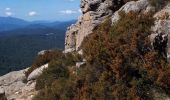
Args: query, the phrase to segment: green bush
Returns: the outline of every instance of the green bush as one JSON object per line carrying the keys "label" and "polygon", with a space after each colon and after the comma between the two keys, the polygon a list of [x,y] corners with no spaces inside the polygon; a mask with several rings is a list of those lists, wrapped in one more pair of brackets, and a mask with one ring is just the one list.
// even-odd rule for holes
{"label": "green bush", "polygon": [[54,80],[61,78],[67,78],[69,77],[69,73],[68,68],[65,67],[67,66],[62,66],[61,62],[59,61],[52,61],[51,63],[50,61],[49,68],[43,71],[43,73],[36,81],[37,85],[36,83],[36,89],[38,90],[44,88],[46,87],[44,86],[50,86]]}
{"label": "green bush", "polygon": [[30,68],[25,72],[25,75],[28,76],[31,72],[37,68],[41,67],[42,65],[46,64],[57,57],[61,56],[62,55],[62,51],[56,50],[52,50],[54,51],[50,51],[44,52],[46,53],[42,55],[38,55],[37,57]]}
{"label": "green bush", "polygon": [[61,52],[60,56],[56,56],[54,60],[53,58],[53,60],[49,62],[49,66],[48,68],[44,70],[42,75],[40,75],[36,81],[37,81],[36,88],[38,90],[44,88],[46,87],[44,86],[51,86],[52,82],[60,78],[68,78],[69,76],[69,67],[72,67],[76,63],[78,59],[77,58],[77,54],[70,53],[66,54],[62,54]]}

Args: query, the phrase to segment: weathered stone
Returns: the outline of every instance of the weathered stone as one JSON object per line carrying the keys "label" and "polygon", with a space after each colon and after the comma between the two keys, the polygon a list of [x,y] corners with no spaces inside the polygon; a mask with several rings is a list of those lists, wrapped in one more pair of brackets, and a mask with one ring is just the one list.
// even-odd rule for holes
{"label": "weathered stone", "polygon": [[66,33],[65,42],[65,52],[72,52],[74,50],[78,51],[82,49],[80,47],[84,37],[85,37],[90,34],[91,34],[95,27],[97,26],[104,21],[107,17],[112,15],[114,11],[115,11],[119,8],[124,4],[123,0],[81,0],[81,9],[83,14],[78,20],[76,24],[69,27]]}
{"label": "weathered stone", "polygon": [[[6,96],[7,100],[30,100],[32,99],[31,95],[35,95],[37,93],[35,89],[35,82],[33,81],[28,83],[32,83],[30,84],[24,83],[24,81],[26,78],[24,72],[28,69],[23,69],[25,70],[11,72],[5,75],[0,77],[0,88],[1,86],[0,93],[3,93],[1,94],[3,95],[0,94],[1,96],[5,97],[3,96]],[[2,99],[0,99],[0,100],[4,100]]]}
{"label": "weathered stone", "polygon": [[154,15],[154,17],[156,20],[155,19],[155,24],[152,28],[153,32],[157,34],[160,34],[161,33],[165,35],[166,36],[168,36],[167,49],[167,57],[169,62],[170,60],[170,34],[169,36],[170,32],[170,17],[169,19],[170,13],[170,4],[166,4],[168,5],[166,6],[159,11]]}
{"label": "weathered stone", "polygon": [[38,51],[38,55],[43,55],[47,52],[51,52],[53,50],[43,50],[39,52]]}
{"label": "weathered stone", "polygon": [[76,67],[79,68],[86,63],[84,62],[76,62]]}
{"label": "weathered stone", "polygon": [[48,68],[48,64],[46,64],[36,69],[32,72],[30,74],[27,79],[29,81],[34,80],[39,76],[41,75],[44,69]]}
{"label": "weathered stone", "polygon": [[113,24],[119,20],[120,18],[119,12],[124,11],[126,13],[130,12],[131,11],[137,12],[140,13],[146,13],[156,9],[153,8],[155,7],[151,7],[148,1],[149,0],[140,0],[136,1],[132,1],[127,3],[123,6],[117,11],[113,14],[112,18],[112,22]]}
{"label": "weathered stone", "polygon": [[0,100],[6,100],[5,91],[3,87],[0,87]]}

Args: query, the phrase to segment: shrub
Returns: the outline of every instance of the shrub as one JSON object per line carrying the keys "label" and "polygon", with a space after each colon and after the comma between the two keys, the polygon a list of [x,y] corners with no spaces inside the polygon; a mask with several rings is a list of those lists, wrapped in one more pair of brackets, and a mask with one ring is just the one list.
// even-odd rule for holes
{"label": "shrub", "polygon": [[[169,89],[168,84],[163,80],[169,80],[169,75],[161,74],[159,71],[163,69],[168,73],[166,66],[168,66],[167,62],[163,55],[156,50],[151,49],[151,44],[148,37],[151,33],[150,29],[153,24],[154,26],[154,20],[151,14],[138,14],[134,12],[130,12],[126,15],[124,12],[120,12],[121,19],[117,23],[110,27],[110,21],[108,20],[96,29],[93,34],[90,34],[84,41],[82,45],[84,55],[87,60],[90,64],[94,64],[98,63],[98,67],[94,70],[101,70],[108,69],[107,73],[111,72],[115,78],[115,84],[110,84],[110,87],[114,87],[112,91],[116,99],[126,99],[134,97],[133,100],[136,96],[136,99],[144,99],[149,98],[146,93],[148,91],[150,85],[158,85],[164,88]],[[91,67],[95,67],[94,65]],[[159,80],[159,82],[156,81]],[[93,89],[92,92],[93,94]]]}
{"label": "shrub", "polygon": [[57,57],[62,56],[62,52],[58,50],[52,50],[54,51],[50,51],[44,52],[46,53],[42,55],[38,55],[37,57],[30,68],[25,72],[26,76],[28,77],[28,76],[31,72],[37,68],[41,67],[42,65],[46,64]]}
{"label": "shrub", "polygon": [[68,78],[69,76],[69,67],[73,66],[73,64],[74,66],[77,60],[77,54],[70,53],[66,54],[62,54],[61,52],[60,56],[56,56],[56,58],[49,62],[49,67],[43,71],[42,75],[40,75],[36,81],[37,81],[36,88],[38,90],[44,88],[46,87],[44,86],[51,86],[52,82],[60,78]]}
{"label": "shrub", "polygon": [[77,57],[73,54],[67,54],[60,57],[50,62],[50,65],[48,69],[44,71],[42,75],[37,80],[37,85],[38,89],[41,89],[39,94],[36,96],[38,100],[56,100],[115,100],[113,99],[120,100],[152,100],[151,96],[147,94],[153,86],[157,86],[162,88],[168,91],[170,87],[169,86],[169,78],[170,80],[169,71],[170,67],[165,58],[159,51],[152,49],[148,37],[151,33],[150,28],[154,24],[154,20],[151,14],[140,14],[133,12],[126,14],[124,12],[120,12],[121,18],[116,24],[112,25],[110,19],[108,19],[98,27],[96,29],[93,34],[86,37],[82,44],[83,53],[84,58],[87,60],[86,65],[84,65],[78,69],[76,74],[74,74],[68,69],[75,64]]}
{"label": "shrub", "polygon": [[36,89],[38,90],[44,88],[46,87],[44,86],[50,86],[54,80],[61,78],[68,78],[69,74],[69,72],[67,68],[65,67],[67,66],[62,66],[61,62],[59,61],[52,61],[51,63],[50,61],[49,68],[43,71],[43,73],[36,81],[37,85],[36,83]]}

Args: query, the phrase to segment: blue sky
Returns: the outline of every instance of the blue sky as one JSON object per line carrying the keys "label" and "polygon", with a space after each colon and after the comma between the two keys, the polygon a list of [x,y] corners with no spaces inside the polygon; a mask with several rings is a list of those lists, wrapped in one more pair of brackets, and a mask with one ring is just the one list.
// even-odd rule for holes
{"label": "blue sky", "polygon": [[0,0],[0,16],[10,16],[20,18],[31,21],[36,20],[42,20],[59,21],[64,21],[68,20],[77,19],[77,17],[81,14],[80,9],[80,0]]}

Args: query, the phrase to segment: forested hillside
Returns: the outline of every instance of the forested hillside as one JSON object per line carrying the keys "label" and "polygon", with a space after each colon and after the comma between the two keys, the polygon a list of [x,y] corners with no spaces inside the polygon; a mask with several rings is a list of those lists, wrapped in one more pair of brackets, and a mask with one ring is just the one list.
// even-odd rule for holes
{"label": "forested hillside", "polygon": [[11,30],[0,32],[0,75],[2,75],[6,73],[11,71],[18,70],[29,67],[39,51],[43,50],[54,49],[64,49],[64,41],[66,28],[70,25],[76,21],[69,21],[67,22],[62,22],[46,23],[42,23],[38,22],[38,24],[34,22],[31,24],[23,28],[23,27],[12,30]]}

